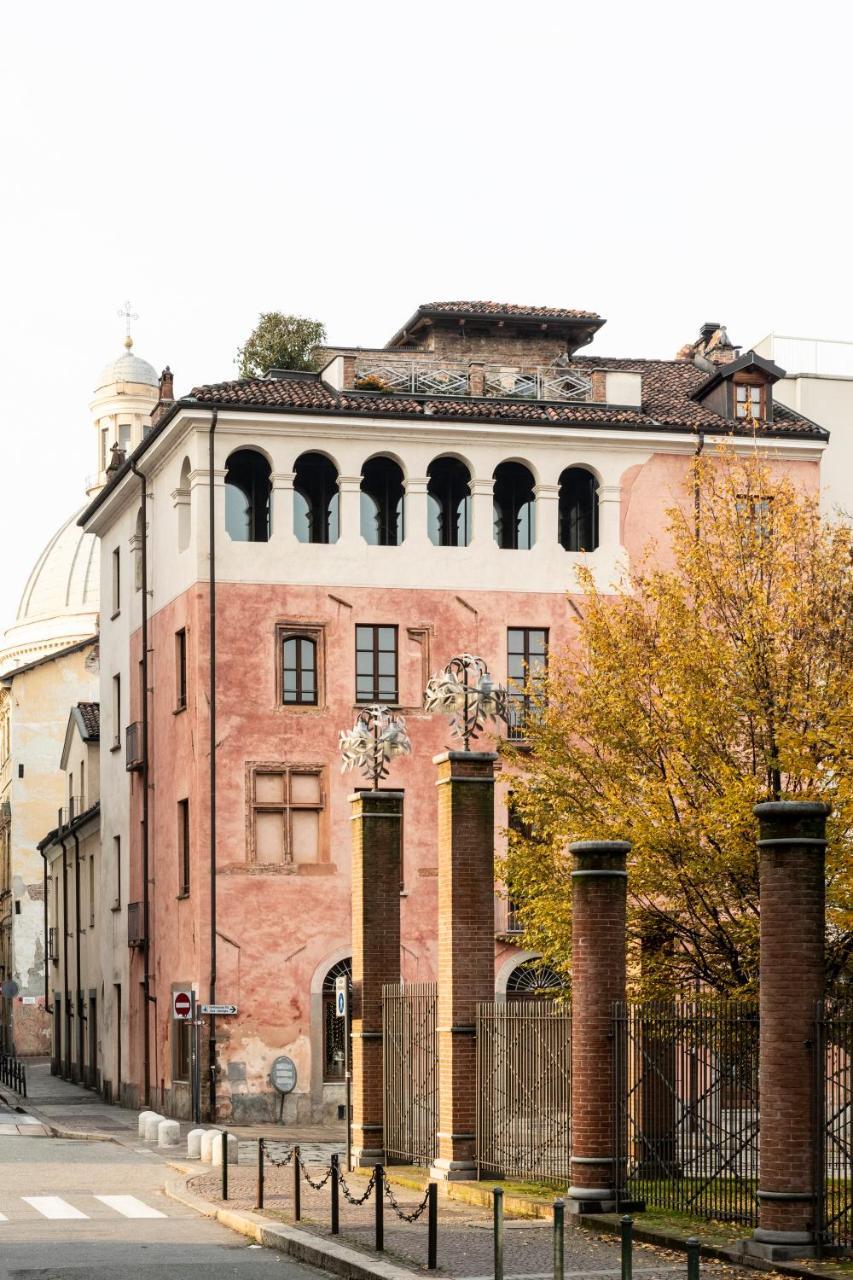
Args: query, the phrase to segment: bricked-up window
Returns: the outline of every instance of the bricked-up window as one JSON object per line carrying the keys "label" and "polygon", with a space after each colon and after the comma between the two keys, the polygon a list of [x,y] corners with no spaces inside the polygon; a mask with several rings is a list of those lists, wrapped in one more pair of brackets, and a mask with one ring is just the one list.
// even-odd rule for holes
{"label": "bricked-up window", "polygon": [[525,738],[525,724],[533,706],[544,688],[547,671],[548,649],[548,628],[509,628],[507,634],[507,668],[509,704],[509,737],[516,740]]}
{"label": "bricked-up window", "polygon": [[399,701],[398,690],[398,632],[396,626],[367,625],[356,625],[356,702],[361,703],[378,703],[395,704]]}
{"label": "bricked-up window", "polygon": [[188,799],[178,800],[177,811],[177,834],[179,877],[179,896],[188,896],[190,892],[190,826],[189,803]]}
{"label": "bricked-up window", "polygon": [[301,635],[285,635],[282,642],[282,700],[285,704],[304,705],[316,705],[318,700],[317,679],[317,645],[314,639]]}
{"label": "bricked-up window", "polygon": [[345,1061],[345,1019],[337,1017],[335,1003],[335,981],[340,976],[347,976],[350,1001],[352,996],[351,970],[352,966],[351,958],[347,957],[332,967],[326,974],[322,987],[323,1007],[323,1078],[326,1082],[344,1079]]}
{"label": "bricked-up window", "polygon": [[179,629],[175,635],[176,688],[176,701],[175,706],[176,710],[184,710],[187,705],[187,664],[186,629]]}
{"label": "bricked-up window", "polygon": [[325,806],[322,770],[320,766],[286,765],[265,765],[253,765],[250,775],[252,818],[252,861],[269,866],[311,864],[321,860],[321,819]]}
{"label": "bricked-up window", "polygon": [[736,384],[735,391],[735,414],[738,419],[755,418],[761,420],[766,417],[765,402],[765,386],[757,384]]}

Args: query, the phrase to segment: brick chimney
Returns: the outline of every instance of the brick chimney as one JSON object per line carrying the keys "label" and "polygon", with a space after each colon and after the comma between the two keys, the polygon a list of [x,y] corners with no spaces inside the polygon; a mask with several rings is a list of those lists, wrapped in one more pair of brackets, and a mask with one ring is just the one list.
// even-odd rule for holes
{"label": "brick chimney", "polygon": [[731,343],[724,325],[714,322],[705,322],[701,327],[698,339],[681,347],[675,356],[677,360],[692,362],[710,371],[713,367],[727,364],[738,358],[741,349]]}

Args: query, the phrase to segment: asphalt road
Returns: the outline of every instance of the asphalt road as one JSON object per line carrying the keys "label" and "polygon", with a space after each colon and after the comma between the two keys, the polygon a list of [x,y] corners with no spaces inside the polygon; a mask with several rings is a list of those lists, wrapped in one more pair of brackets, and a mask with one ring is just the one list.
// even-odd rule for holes
{"label": "asphalt road", "polygon": [[2,1135],[0,1145],[0,1280],[62,1280],[167,1280],[198,1277],[207,1280],[265,1280],[273,1276],[286,1280],[325,1280],[324,1274],[292,1261],[271,1250],[251,1246],[244,1238],[166,1198],[162,1191],[165,1170],[158,1156],[110,1143]]}

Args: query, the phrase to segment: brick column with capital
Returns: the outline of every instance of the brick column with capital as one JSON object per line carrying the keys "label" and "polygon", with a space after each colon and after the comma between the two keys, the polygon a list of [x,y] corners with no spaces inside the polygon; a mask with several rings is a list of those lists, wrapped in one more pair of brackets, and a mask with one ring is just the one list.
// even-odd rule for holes
{"label": "brick column with capital", "polygon": [[627,879],[626,860],[631,844],[621,841],[580,841],[569,846],[574,862],[572,874],[572,1033],[571,1056],[572,1084],[571,1113],[572,1146],[569,1203],[570,1212],[614,1212],[617,1208],[617,1145],[615,1141],[613,1004],[626,998],[626,913]]}
{"label": "brick column with capital", "polygon": [[400,983],[400,906],[403,791],[367,790],[352,794],[352,978],[352,1156],[354,1165],[384,1162],[383,1095],[382,985]]}
{"label": "brick column with capital", "polygon": [[433,759],[438,768],[438,971],[437,1046],[439,1077],[438,1153],[429,1176],[443,1181],[475,1178],[476,1066],[475,1020],[477,1003],[494,1000],[494,765],[497,755],[485,752],[448,751]]}
{"label": "brick column with capital", "polygon": [[758,1227],[745,1245],[747,1251],[773,1261],[814,1256],[816,1249],[816,1157],[815,1104],[816,1090],[814,1040],[818,1005],[824,994],[825,964],[825,861],[827,808],[823,803],[783,801],[758,804],[754,811],[759,820],[760,898],[760,1025],[761,1147]]}

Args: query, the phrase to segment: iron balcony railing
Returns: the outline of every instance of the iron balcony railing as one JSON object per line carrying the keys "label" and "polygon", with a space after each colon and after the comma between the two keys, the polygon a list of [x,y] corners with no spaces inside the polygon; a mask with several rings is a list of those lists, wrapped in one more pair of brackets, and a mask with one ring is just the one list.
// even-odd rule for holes
{"label": "iron balcony railing", "polygon": [[128,933],[128,946],[132,948],[145,946],[145,940],[143,902],[133,902],[128,904],[127,911]]}
{"label": "iron balcony railing", "polygon": [[126,771],[132,771],[141,770],[143,765],[142,738],[142,722],[134,722],[126,726]]}
{"label": "iron balcony railing", "polygon": [[357,360],[355,367],[354,388],[360,390],[413,395],[481,396],[496,398],[569,402],[586,402],[592,398],[592,380],[577,371],[557,366],[522,366],[418,360],[413,361],[373,358]]}

